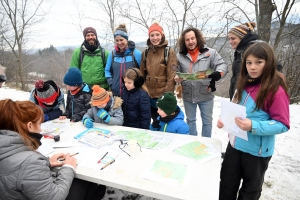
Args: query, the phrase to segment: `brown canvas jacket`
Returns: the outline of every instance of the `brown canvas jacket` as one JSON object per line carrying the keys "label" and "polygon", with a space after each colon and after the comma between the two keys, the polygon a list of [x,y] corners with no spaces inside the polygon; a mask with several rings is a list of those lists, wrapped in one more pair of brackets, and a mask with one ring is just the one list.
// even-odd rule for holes
{"label": "brown canvas jacket", "polygon": [[165,92],[170,92],[174,93],[175,82],[174,78],[176,74],[177,66],[177,58],[174,50],[170,48],[169,53],[167,65],[165,65],[164,53],[165,47],[169,44],[166,39],[163,44],[159,45],[148,45],[149,50],[148,51],[146,61],[145,60],[145,50],[142,54],[142,60],[140,68],[143,77],[145,77],[145,83],[149,91],[150,98],[158,98]]}

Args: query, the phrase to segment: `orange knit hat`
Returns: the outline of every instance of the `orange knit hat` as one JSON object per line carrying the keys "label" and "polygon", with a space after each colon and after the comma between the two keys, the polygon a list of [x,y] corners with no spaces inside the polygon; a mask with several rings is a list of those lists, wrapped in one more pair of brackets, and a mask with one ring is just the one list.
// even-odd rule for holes
{"label": "orange knit hat", "polygon": [[163,35],[164,35],[163,29],[158,23],[154,23],[149,27],[148,31],[148,35],[150,35],[151,32],[156,31],[160,32],[162,36]]}
{"label": "orange knit hat", "polygon": [[92,88],[93,91],[90,104],[93,106],[98,106],[104,104],[108,102],[110,98],[109,95],[105,89],[100,87],[99,85],[94,85]]}

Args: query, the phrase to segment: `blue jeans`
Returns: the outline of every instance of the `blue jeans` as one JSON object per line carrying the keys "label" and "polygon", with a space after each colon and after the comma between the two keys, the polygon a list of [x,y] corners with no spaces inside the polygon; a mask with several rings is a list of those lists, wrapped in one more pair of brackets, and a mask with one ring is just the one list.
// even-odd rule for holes
{"label": "blue jeans", "polygon": [[214,101],[212,98],[212,100],[196,103],[188,102],[183,100],[185,111],[185,112],[187,119],[187,123],[190,129],[190,135],[193,135],[197,136],[198,134],[196,124],[196,114],[197,104],[200,110],[200,115],[202,119],[202,137],[211,137],[212,129],[212,123],[213,119],[212,117],[213,111]]}

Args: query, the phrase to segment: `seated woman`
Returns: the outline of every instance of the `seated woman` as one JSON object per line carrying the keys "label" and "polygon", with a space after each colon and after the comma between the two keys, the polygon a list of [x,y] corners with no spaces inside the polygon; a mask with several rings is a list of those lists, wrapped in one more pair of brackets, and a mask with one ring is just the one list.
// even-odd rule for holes
{"label": "seated woman", "polygon": [[[74,179],[77,160],[69,154],[58,153],[49,158],[35,151],[41,144],[40,139],[42,138],[41,131],[41,124],[44,120],[44,112],[36,105],[29,101],[17,101],[15,102],[10,99],[0,100],[0,167],[1,171],[0,176],[0,187],[1,199],[10,200],[25,200],[29,199],[34,200],[61,200],[70,199],[74,200],[95,199],[102,199],[106,187],[78,179]],[[50,170],[54,167],[61,167],[57,173]],[[58,161],[60,159],[66,159],[62,162]],[[80,188],[80,194],[77,192]]]}

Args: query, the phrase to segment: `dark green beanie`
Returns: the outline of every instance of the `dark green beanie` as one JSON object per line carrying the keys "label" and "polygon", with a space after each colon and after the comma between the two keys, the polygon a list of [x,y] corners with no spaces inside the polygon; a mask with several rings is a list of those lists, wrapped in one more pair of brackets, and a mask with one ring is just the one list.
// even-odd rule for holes
{"label": "dark green beanie", "polygon": [[176,110],[177,106],[177,101],[175,96],[170,92],[165,92],[159,99],[158,97],[157,103],[157,107],[164,111],[167,115],[171,115]]}

